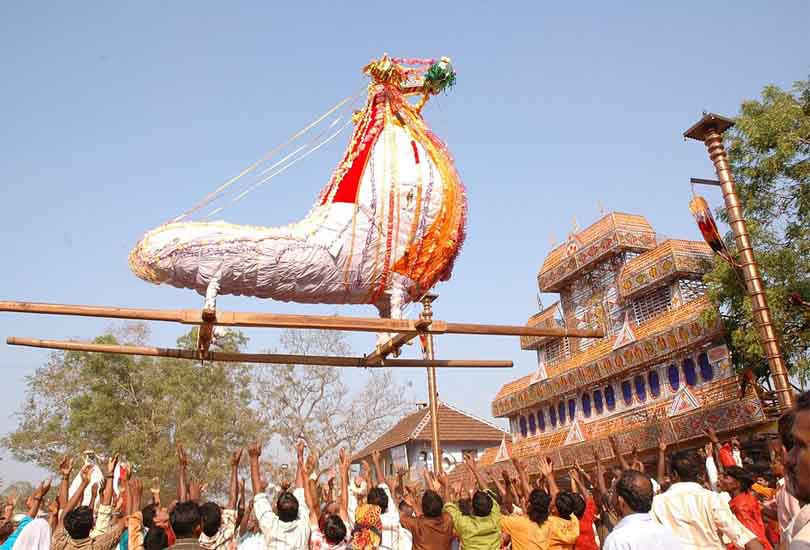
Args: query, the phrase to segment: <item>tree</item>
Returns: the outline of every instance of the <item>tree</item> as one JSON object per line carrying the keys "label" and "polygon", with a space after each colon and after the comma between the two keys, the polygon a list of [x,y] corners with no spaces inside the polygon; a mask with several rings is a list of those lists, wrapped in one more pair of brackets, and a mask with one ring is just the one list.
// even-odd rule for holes
{"label": "tree", "polygon": [[[141,478],[159,477],[166,486],[173,486],[175,467],[175,442],[183,442],[189,455],[191,475],[207,482],[213,492],[222,489],[227,478],[229,452],[266,433],[255,408],[251,367],[239,364],[202,363],[170,358],[155,358],[76,352],[59,352],[51,355],[48,362],[27,379],[27,397],[17,416],[19,426],[2,441],[17,459],[34,462],[47,469],[54,470],[59,454],[78,455],[89,448],[100,454],[119,453],[136,467]],[[116,334],[109,333],[96,338],[96,343],[141,345],[149,338],[145,326],[137,323]],[[239,351],[248,341],[240,332],[228,331],[218,336],[215,346],[226,351]],[[178,339],[178,347],[193,348],[196,341],[196,329]]]}
{"label": "tree", "polygon": [[[332,367],[289,365],[275,367],[259,377],[257,394],[270,428],[289,449],[301,436],[306,442],[311,452],[319,462],[315,471],[319,476],[335,462],[339,448],[346,447],[352,453],[374,440],[404,414],[407,403],[404,388],[395,383],[389,369],[379,370],[369,368],[364,386],[352,393],[342,378],[342,370]],[[349,355],[351,350],[343,332],[303,330],[287,330],[281,334],[281,344],[285,353],[313,355]]]}
{"label": "tree", "polygon": [[[728,134],[729,156],[755,253],[759,265],[776,329],[781,336],[781,347],[791,374],[804,383],[810,378],[810,310],[800,303],[810,301],[810,80],[796,82],[790,91],[771,85],[764,87],[760,99],[743,102],[735,126]],[[725,318],[732,353],[738,367],[750,368],[763,379],[768,375],[767,361],[761,348],[751,311],[751,304],[741,278],[725,263],[718,260],[706,279],[709,284],[709,293]],[[725,238],[731,250],[735,250],[733,237],[730,232]],[[726,210],[721,208],[717,217],[727,222]]]}

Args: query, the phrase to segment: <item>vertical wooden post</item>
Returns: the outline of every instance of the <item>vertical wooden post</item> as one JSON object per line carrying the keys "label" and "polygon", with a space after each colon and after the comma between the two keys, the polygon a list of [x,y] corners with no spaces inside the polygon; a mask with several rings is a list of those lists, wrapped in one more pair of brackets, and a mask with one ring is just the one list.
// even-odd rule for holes
{"label": "vertical wooden post", "polygon": [[[427,370],[429,406],[431,418],[432,448],[433,460],[433,471],[438,474],[443,470],[442,465],[442,452],[440,442],[439,426],[438,395],[436,376],[436,369],[428,366]],[[421,299],[423,307],[420,318],[429,322],[433,320],[432,303],[438,296],[435,294],[427,294]],[[434,358],[433,339],[432,333],[422,335],[423,349],[423,355],[425,359],[430,359]]]}

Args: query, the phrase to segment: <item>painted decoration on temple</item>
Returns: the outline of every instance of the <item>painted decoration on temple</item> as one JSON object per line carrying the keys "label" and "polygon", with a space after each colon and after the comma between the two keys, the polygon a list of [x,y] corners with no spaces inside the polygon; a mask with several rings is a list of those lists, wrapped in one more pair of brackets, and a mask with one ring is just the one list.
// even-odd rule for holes
{"label": "painted decoration on temple", "polygon": [[[436,284],[450,278],[453,264],[464,242],[467,206],[464,189],[447,147],[429,128],[420,112],[428,98],[451,87],[456,77],[449,59],[401,59],[384,56],[363,68],[370,78],[365,105],[346,122],[354,122],[354,130],[343,157],[309,213],[301,221],[282,227],[239,225],[218,221],[187,221],[184,215],[147,233],[129,254],[130,269],[145,281],[192,289],[207,297],[205,308],[214,308],[217,294],[243,295],[304,303],[373,304],[383,317],[401,318],[404,305],[420,298]],[[421,99],[415,106],[408,99],[414,95]]]}
{"label": "painted decoration on temple", "polygon": [[585,440],[585,438],[580,427],[578,420],[575,420],[571,426],[569,430],[563,445],[570,445],[575,443],[579,443]]}
{"label": "painted decoration on temple", "polygon": [[671,405],[669,412],[670,417],[682,414],[700,407],[700,402],[694,395],[686,385],[680,390],[678,391]]}
{"label": "painted decoration on temple", "polygon": [[511,458],[506,441],[505,435],[502,439],[498,452],[495,459],[496,462],[500,462],[508,460]]}
{"label": "painted decoration on temple", "polygon": [[628,314],[625,314],[625,318],[622,327],[617,336],[612,347],[614,351],[632,343],[637,340],[635,333],[632,328]]}

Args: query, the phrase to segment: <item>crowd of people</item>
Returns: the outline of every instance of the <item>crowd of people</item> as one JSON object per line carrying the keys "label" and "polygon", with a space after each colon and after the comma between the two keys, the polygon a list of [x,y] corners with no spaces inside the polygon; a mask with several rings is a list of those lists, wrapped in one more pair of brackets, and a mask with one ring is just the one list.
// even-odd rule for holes
{"label": "crowd of people", "polygon": [[[345,449],[340,451],[337,467],[321,481],[315,472],[317,464],[302,442],[296,445],[296,479],[267,483],[262,474],[260,441],[246,447],[253,497],[246,498],[245,483],[237,477],[245,450],[235,450],[230,459],[229,497],[225,506],[204,499],[200,485],[187,479],[188,459],[182,445],[178,445],[177,499],[164,506],[157,486],[151,488],[144,507],[144,484],[132,474],[116,481],[117,456],[106,461],[102,486],[86,501],[93,465],[82,466],[79,487],[70,490],[73,460],[65,456],[57,467],[62,475],[57,497],[43,505],[52,483],[44,481],[27,500],[27,514],[15,516],[15,498],[7,499],[0,525],[0,550],[160,550],[164,549],[247,550],[529,550],[734,549],[810,549],[810,392],[799,395],[795,409],[779,419],[779,439],[771,444],[770,462],[764,466],[745,456],[736,438],[721,442],[712,428],[707,430],[708,442],[702,449],[683,449],[671,452],[663,437],[659,437],[657,470],[652,477],[635,454],[624,458],[611,439],[618,462],[606,469],[597,451],[593,452],[594,469],[589,473],[576,464],[558,484],[551,461],[541,457],[533,468],[517,458],[500,476],[489,476],[480,470],[473,455],[464,458],[469,484],[449,480],[447,473],[422,471],[422,481],[410,481],[405,471],[385,477],[378,452],[352,477],[350,459]],[[528,471],[540,470],[534,481]]]}

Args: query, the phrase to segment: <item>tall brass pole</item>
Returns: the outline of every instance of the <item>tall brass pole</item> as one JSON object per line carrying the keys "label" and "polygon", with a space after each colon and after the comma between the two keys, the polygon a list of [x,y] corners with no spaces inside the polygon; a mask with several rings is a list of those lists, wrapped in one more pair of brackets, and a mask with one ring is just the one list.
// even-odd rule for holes
{"label": "tall brass pole", "polygon": [[[433,471],[439,474],[442,470],[442,452],[440,443],[439,424],[438,395],[436,377],[436,369],[428,366],[427,370],[429,406],[431,419],[432,447],[433,461]],[[432,307],[432,303],[438,296],[434,294],[427,294],[422,299],[423,308],[420,317],[427,321],[431,321],[433,316]],[[424,336],[424,344],[423,355],[425,359],[434,358],[433,341],[433,335],[429,333]]]}
{"label": "tall brass pole", "polygon": [[775,386],[781,409],[785,410],[792,408],[794,399],[787,372],[773,325],[762,281],[750,241],[735,183],[721,135],[734,124],[732,120],[712,113],[706,115],[692,127],[684,133],[684,137],[703,141],[707,147],[710,158],[714,165],[724,197],[729,224],[733,232],[748,293],[752,303],[752,312]]}

